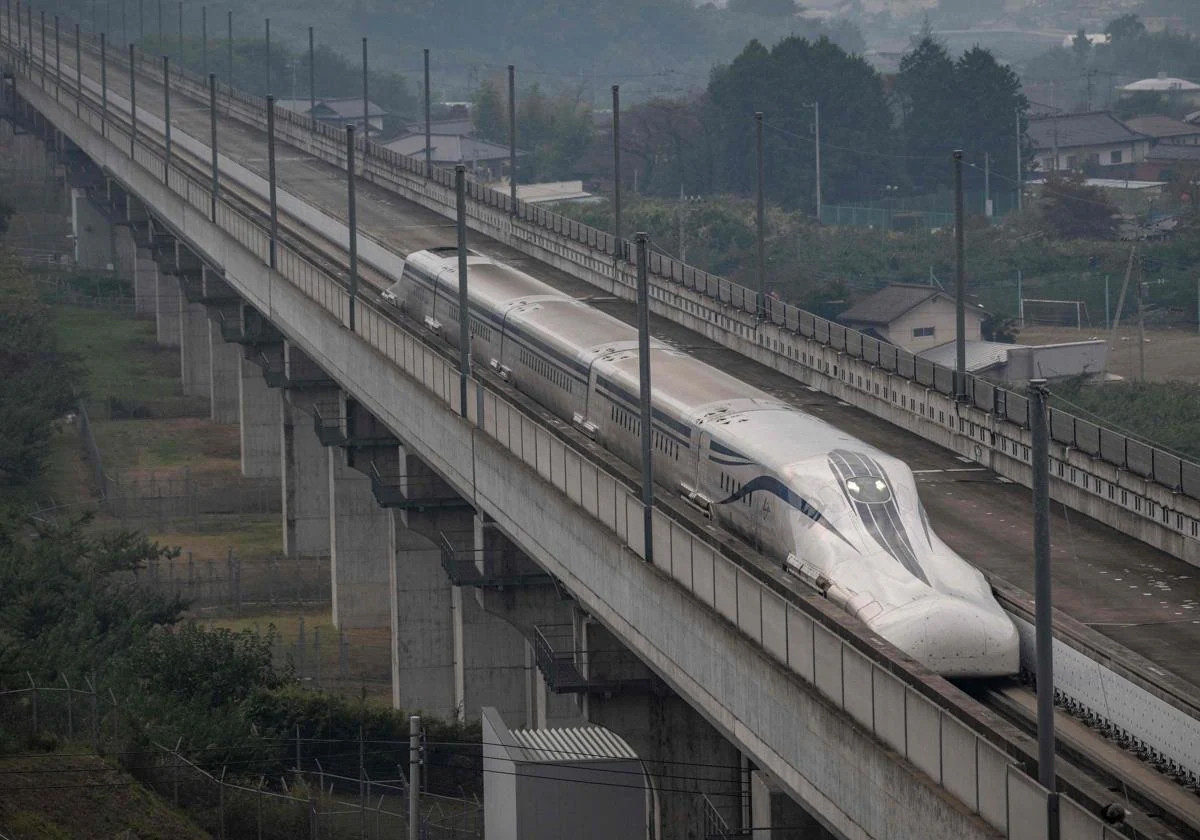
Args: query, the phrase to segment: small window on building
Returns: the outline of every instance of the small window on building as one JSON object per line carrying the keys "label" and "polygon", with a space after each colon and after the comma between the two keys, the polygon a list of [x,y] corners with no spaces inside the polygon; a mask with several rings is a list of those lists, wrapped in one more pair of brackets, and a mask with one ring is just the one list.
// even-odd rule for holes
{"label": "small window on building", "polygon": [[914,328],[911,335],[915,338],[926,337],[933,337],[935,334],[935,328],[931,326],[927,327]]}
{"label": "small window on building", "polygon": [[1123,161],[1123,151],[1119,150],[1115,150],[1110,152],[1110,164],[1121,164]]}

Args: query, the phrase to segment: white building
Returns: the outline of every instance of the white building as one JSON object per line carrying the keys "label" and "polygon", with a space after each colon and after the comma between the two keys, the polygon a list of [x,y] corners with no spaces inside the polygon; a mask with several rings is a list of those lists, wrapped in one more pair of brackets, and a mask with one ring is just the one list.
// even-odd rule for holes
{"label": "white building", "polygon": [[[956,340],[956,302],[953,296],[936,287],[912,284],[892,284],[863,299],[841,314],[838,319],[841,323],[895,345],[914,354]],[[977,304],[968,299],[966,313],[966,340],[981,341],[981,324],[988,314]]]}

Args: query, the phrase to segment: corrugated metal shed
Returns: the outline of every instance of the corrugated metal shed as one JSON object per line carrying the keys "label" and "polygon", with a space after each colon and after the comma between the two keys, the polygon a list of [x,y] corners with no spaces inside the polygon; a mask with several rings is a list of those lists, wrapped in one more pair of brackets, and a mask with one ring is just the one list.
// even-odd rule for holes
{"label": "corrugated metal shed", "polygon": [[630,759],[637,760],[637,756],[632,749],[622,738],[606,728],[589,726],[553,729],[511,730],[511,736],[521,750],[523,760],[533,762],[575,762],[583,760],[613,759],[618,760]]}

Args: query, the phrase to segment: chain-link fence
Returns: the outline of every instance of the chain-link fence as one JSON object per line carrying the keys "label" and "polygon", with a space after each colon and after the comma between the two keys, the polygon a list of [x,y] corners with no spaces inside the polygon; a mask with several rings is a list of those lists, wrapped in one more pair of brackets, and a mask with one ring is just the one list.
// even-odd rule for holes
{"label": "chain-link fence", "polygon": [[[408,744],[400,743],[385,751],[402,757],[392,776],[373,778],[367,767],[379,767],[379,760],[367,761],[375,747],[360,734],[357,740],[302,739],[298,728],[293,761],[284,764],[268,759],[272,772],[253,772],[255,760],[205,764],[173,747],[136,740],[132,713],[116,691],[98,687],[90,677],[74,684],[65,676],[52,685],[26,674],[28,685],[0,690],[0,758],[7,752],[24,754],[34,744],[46,761],[54,761],[53,738],[87,746],[111,762],[53,769],[70,777],[65,783],[90,786],[130,784],[125,772],[184,812],[203,829],[220,840],[377,840],[407,836],[409,816]],[[418,823],[421,840],[450,840],[483,837],[483,804],[473,795],[450,796],[431,793],[418,781]],[[328,754],[357,756],[357,778],[325,767],[315,753],[318,748]],[[418,780],[437,764],[428,762],[423,748]],[[46,769],[30,771],[30,776],[41,776]]]}
{"label": "chain-link fence", "polygon": [[156,591],[169,595],[177,595],[193,608],[228,607],[238,610],[253,605],[329,605],[332,597],[330,555],[307,554],[242,557],[230,547],[222,557],[198,555],[191,551],[181,552],[177,557],[152,559],[145,570],[145,584]]}
{"label": "chain-link fence", "polygon": [[190,468],[143,471],[108,472],[105,476],[105,510],[124,527],[154,528],[160,531],[181,525],[198,529],[202,522],[218,518],[230,518],[277,513],[281,510],[279,481],[238,477],[194,475]]}

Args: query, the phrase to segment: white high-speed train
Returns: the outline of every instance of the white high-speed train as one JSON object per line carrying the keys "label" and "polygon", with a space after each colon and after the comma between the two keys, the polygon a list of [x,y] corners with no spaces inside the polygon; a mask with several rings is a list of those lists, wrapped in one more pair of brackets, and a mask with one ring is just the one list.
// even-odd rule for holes
{"label": "white high-speed train", "polygon": [[[763,551],[890,642],[941,675],[960,677],[1007,675],[1018,671],[1018,637],[1013,624],[995,601],[981,573],[955,554],[931,529],[908,465],[773,397],[657,341],[651,341],[653,448],[655,478]],[[637,330],[513,268],[473,253],[468,256],[471,352],[511,384],[634,465],[641,459]],[[450,247],[417,252],[408,257],[401,278],[383,296],[453,346],[459,341],[457,249]]]}

